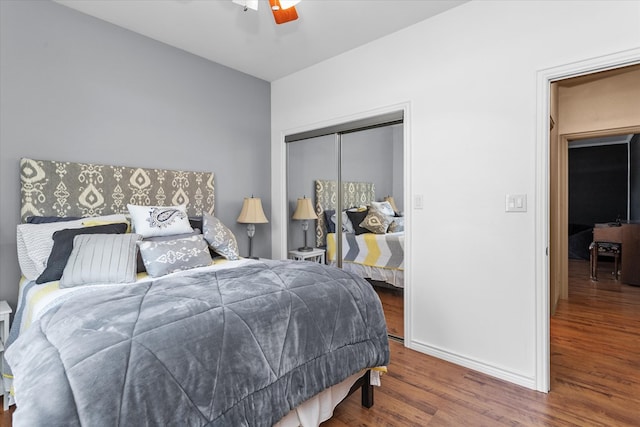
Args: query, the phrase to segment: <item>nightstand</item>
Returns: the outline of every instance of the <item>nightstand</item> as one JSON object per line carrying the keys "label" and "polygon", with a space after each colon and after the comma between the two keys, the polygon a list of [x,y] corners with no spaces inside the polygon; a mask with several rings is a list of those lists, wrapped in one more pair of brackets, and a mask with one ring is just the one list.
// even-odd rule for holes
{"label": "nightstand", "polygon": [[314,248],[313,250],[309,251],[289,250],[289,258],[295,260],[305,260],[318,263],[325,264],[325,249]]}
{"label": "nightstand", "polygon": [[[4,370],[3,364],[4,348],[4,344],[9,334],[9,329],[10,315],[13,311],[6,301],[2,300],[4,301],[0,301],[0,376]],[[3,407],[4,411],[8,411],[8,392],[4,388],[4,382],[1,376],[0,381],[1,389],[3,397]]]}

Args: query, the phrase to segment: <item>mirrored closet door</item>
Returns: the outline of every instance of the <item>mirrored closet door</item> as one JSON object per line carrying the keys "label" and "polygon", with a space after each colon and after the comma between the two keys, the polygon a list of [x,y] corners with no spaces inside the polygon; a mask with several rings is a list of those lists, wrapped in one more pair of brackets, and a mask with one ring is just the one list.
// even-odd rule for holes
{"label": "mirrored closet door", "polygon": [[293,259],[322,262],[348,270],[368,280],[375,288],[383,302],[390,335],[403,337],[404,239],[404,176],[403,129],[401,112],[339,126],[287,137],[287,170],[288,242],[289,257]]}

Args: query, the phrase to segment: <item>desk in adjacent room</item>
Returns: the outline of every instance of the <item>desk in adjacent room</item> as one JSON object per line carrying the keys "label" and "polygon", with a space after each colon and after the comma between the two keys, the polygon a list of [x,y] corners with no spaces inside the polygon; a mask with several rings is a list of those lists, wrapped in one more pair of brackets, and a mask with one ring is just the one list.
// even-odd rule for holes
{"label": "desk in adjacent room", "polygon": [[614,224],[596,224],[593,231],[593,242],[604,242],[617,243],[621,245],[621,281],[627,284],[640,286],[640,224],[632,224],[624,223],[620,225]]}

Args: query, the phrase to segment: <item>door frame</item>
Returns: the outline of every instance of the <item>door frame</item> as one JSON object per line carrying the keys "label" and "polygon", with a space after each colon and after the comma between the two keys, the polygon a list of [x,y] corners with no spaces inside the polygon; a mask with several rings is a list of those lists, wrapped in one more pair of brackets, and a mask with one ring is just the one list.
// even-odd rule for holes
{"label": "door frame", "polygon": [[537,74],[536,152],[535,225],[535,295],[536,306],[535,359],[535,386],[538,391],[548,392],[550,387],[550,277],[549,248],[562,248],[559,236],[550,236],[550,220],[552,213],[550,209],[550,196],[558,194],[558,188],[551,188],[550,165],[551,142],[550,137],[550,84],[555,81],[627,66],[640,63],[640,47],[611,54],[540,70]]}

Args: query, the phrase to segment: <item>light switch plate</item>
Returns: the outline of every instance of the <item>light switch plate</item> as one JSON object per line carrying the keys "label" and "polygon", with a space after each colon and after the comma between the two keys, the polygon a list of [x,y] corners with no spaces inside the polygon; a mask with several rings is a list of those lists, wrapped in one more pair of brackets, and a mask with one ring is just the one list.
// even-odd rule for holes
{"label": "light switch plate", "polygon": [[423,209],[424,205],[423,195],[422,194],[418,194],[414,196],[414,209]]}
{"label": "light switch plate", "polygon": [[505,212],[527,212],[527,198],[526,194],[507,194],[506,199]]}

